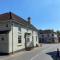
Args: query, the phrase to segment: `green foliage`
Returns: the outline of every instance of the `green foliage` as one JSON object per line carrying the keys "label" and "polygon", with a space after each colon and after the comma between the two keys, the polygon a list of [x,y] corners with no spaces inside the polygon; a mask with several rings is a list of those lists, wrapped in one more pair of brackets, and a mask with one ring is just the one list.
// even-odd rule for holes
{"label": "green foliage", "polygon": [[60,35],[60,31],[56,31],[57,34]]}

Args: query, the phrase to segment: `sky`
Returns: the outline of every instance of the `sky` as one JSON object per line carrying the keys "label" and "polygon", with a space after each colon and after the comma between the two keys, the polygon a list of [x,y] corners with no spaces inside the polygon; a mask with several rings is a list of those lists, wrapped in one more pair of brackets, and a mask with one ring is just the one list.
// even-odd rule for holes
{"label": "sky", "polygon": [[31,23],[38,29],[52,29],[56,31],[56,30],[60,30],[60,0],[0,0],[0,14],[8,12],[10,12],[10,11],[23,18],[24,18],[26,21],[28,17],[31,17]]}

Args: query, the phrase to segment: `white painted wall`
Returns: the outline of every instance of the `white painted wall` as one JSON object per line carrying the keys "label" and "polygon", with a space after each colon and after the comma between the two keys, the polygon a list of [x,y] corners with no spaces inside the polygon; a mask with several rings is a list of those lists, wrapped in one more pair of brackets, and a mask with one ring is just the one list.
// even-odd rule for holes
{"label": "white painted wall", "polygon": [[[13,29],[13,51],[15,51],[25,48],[25,41],[24,34],[27,32],[27,33],[31,33],[30,40],[31,42],[32,40],[32,35],[33,35],[34,43],[34,46],[36,46],[36,43],[38,43],[38,33],[34,31],[33,30],[33,34],[32,33],[32,30],[28,30],[28,32],[27,29],[20,26],[19,24],[13,23],[13,28],[11,25],[11,31],[9,33],[9,53],[12,52],[12,27]],[[18,35],[21,35],[22,37],[22,43],[18,43]],[[18,30],[19,27],[21,27],[21,31]],[[36,35],[37,37],[37,41],[36,40]]]}
{"label": "white painted wall", "polygon": [[[33,31],[33,33],[32,33],[32,30],[28,29],[28,32],[26,28],[22,27],[20,25],[16,23],[13,23],[13,26],[11,20],[10,21],[2,21],[0,22],[0,29],[10,29],[10,30],[8,34],[0,34],[0,52],[3,52],[3,53],[11,53],[13,51],[13,52],[18,50],[21,50],[22,49],[25,48],[25,38],[24,35],[27,32],[27,33],[31,33],[31,35],[30,35],[30,43],[32,41],[32,36],[33,36],[33,42],[35,47],[37,42],[38,43],[38,33],[36,31]],[[18,35],[21,35],[22,36],[22,43],[18,43]],[[1,40],[1,38],[3,36],[5,40],[4,41]],[[19,31],[19,26],[21,28],[21,31]],[[13,39],[13,47],[12,47],[12,39]],[[36,41],[36,36],[37,36],[37,41]],[[8,27],[5,26],[8,24]],[[13,28],[13,29],[12,28]],[[12,35],[13,34],[13,35]],[[12,49],[13,48],[13,49]]]}
{"label": "white painted wall", "polygon": [[[37,43],[38,45],[38,33],[35,31],[33,31],[33,35],[34,39],[33,37],[34,41],[34,45],[35,47]],[[36,39],[36,35],[37,37],[37,42]]]}
{"label": "white painted wall", "polygon": [[[30,35],[30,43],[32,41],[32,36],[33,36],[33,42],[35,47],[37,42],[38,43],[38,33],[36,31],[33,31],[33,33],[32,33],[32,30],[28,29],[28,32],[26,28],[20,26],[19,24],[14,22],[12,26],[12,21],[10,20],[10,21],[7,21],[7,20],[6,21],[0,21],[0,30],[3,29],[5,30],[5,29],[10,29],[9,33],[6,34],[0,34],[0,52],[3,52],[3,53],[11,53],[13,51],[13,52],[18,50],[21,50],[21,49],[25,48],[25,38],[24,35],[27,32],[27,33],[31,33],[31,35]],[[21,35],[22,36],[22,43],[18,43],[18,35]],[[5,40],[4,41],[1,40],[1,37],[3,36]],[[12,39],[13,39],[13,47],[12,47]],[[19,27],[21,28],[21,31],[19,31]],[[36,36],[37,36],[37,41],[36,41]],[[8,23],[8,27],[6,27]],[[12,29],[13,28],[13,29]],[[12,34],[13,34],[13,35]],[[13,49],[12,49],[13,48]]]}

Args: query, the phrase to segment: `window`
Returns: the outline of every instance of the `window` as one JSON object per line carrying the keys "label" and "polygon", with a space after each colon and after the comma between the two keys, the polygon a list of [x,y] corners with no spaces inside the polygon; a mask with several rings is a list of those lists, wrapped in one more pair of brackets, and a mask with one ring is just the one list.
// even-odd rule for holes
{"label": "window", "polygon": [[54,38],[52,38],[52,42],[54,42]]}
{"label": "window", "polygon": [[54,34],[51,35],[54,36]]}
{"label": "window", "polygon": [[42,38],[42,43],[45,42],[44,38]]}
{"label": "window", "polygon": [[44,37],[44,35],[41,36]]}
{"label": "window", "polygon": [[39,39],[39,43],[42,43],[42,39],[40,37]]}
{"label": "window", "polygon": [[49,37],[49,33],[47,36]]}
{"label": "window", "polygon": [[18,36],[18,43],[21,43],[21,36]]}

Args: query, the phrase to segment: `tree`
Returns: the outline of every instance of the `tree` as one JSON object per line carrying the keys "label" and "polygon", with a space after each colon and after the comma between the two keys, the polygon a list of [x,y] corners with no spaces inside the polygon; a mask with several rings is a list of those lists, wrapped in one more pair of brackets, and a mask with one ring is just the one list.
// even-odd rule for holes
{"label": "tree", "polygon": [[58,29],[56,32],[59,37],[60,35],[60,31]]}

